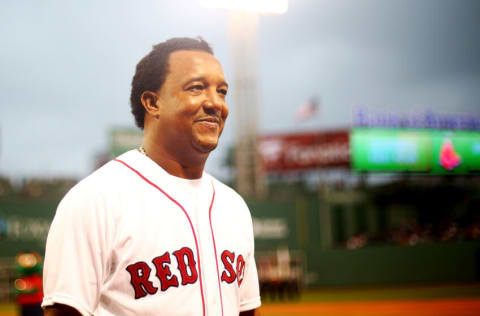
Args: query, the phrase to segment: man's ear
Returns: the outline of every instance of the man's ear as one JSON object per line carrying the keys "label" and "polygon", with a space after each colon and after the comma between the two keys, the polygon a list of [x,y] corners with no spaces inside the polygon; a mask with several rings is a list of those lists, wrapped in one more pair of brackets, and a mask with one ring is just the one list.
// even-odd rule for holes
{"label": "man's ear", "polygon": [[157,105],[157,103],[158,97],[156,93],[151,91],[144,91],[141,96],[141,102],[147,113],[155,117],[159,114],[159,109]]}

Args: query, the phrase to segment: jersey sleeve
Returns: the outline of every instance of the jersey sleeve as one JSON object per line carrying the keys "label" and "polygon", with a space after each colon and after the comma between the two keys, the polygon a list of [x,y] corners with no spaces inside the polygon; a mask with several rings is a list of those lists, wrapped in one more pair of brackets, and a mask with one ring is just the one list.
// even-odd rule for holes
{"label": "jersey sleeve", "polygon": [[98,303],[100,290],[106,273],[107,261],[109,228],[110,226],[104,210],[105,206],[97,191],[92,188],[77,185],[66,195],[57,208],[56,214],[50,228],[47,240],[44,267],[44,296],[42,308],[56,303],[68,305],[74,308],[84,316],[93,314]]}
{"label": "jersey sleeve", "polygon": [[240,311],[245,311],[252,310],[258,308],[261,304],[258,275],[257,270],[254,254],[254,237],[253,232],[252,221],[249,210],[248,212],[249,218],[249,229],[248,233],[250,237],[251,250],[246,261],[245,273],[243,281],[240,287]]}

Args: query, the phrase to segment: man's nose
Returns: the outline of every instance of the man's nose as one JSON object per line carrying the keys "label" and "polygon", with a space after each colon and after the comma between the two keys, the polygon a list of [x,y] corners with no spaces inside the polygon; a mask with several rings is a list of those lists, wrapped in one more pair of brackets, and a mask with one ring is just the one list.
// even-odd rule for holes
{"label": "man's nose", "polygon": [[210,90],[208,94],[207,92],[207,97],[203,104],[205,109],[211,113],[214,113],[219,116],[225,106],[225,102],[224,98],[220,95],[220,93],[215,90],[211,91]]}

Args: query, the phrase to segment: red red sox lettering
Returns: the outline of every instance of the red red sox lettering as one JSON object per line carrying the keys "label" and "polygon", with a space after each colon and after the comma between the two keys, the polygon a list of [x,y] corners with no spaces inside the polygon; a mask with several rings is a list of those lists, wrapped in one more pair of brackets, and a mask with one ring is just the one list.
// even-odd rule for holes
{"label": "red red sox lettering", "polygon": [[[179,278],[182,286],[196,283],[198,279],[197,263],[195,260],[193,251],[189,247],[184,247],[172,253],[176,260],[180,278],[172,272],[170,268],[171,264],[171,257],[169,252],[166,252],[162,255],[154,258],[152,261],[155,271],[155,275],[160,282],[160,291],[165,292],[171,287],[179,287]],[[153,269],[145,262],[141,261],[130,265],[125,269],[129,272],[131,279],[131,284],[135,293],[135,299],[139,299],[149,294],[156,294],[159,289],[149,280]],[[235,258],[235,253],[226,250],[221,253],[221,260],[224,266],[224,270],[221,274],[221,281],[230,284],[237,280],[238,286],[240,286],[243,280],[245,269],[245,261],[241,254]]]}

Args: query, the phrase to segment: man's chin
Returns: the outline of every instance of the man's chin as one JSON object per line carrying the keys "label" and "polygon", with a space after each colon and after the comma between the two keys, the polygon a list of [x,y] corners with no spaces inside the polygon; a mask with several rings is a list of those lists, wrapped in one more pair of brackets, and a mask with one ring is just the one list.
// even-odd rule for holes
{"label": "man's chin", "polygon": [[217,147],[218,141],[207,141],[196,140],[193,144],[195,149],[202,153],[207,154],[214,150]]}

